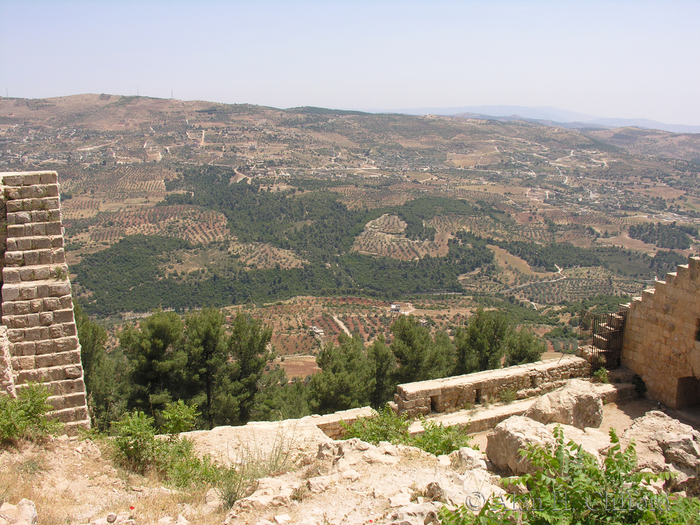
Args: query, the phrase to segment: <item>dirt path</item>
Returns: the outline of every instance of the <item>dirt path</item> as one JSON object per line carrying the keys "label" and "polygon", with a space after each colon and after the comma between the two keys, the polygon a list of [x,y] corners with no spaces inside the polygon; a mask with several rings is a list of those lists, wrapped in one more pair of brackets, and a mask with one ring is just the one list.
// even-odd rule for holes
{"label": "dirt path", "polygon": [[350,337],[352,337],[351,333],[347,327],[337,316],[333,316],[334,320],[344,333]]}

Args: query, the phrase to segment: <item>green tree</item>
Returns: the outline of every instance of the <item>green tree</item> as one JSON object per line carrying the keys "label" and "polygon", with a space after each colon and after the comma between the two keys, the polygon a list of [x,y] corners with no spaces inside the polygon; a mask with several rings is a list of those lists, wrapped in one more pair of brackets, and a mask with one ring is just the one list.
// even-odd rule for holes
{"label": "green tree", "polygon": [[262,321],[254,319],[239,312],[234,318],[232,326],[232,332],[227,342],[228,358],[220,369],[218,394],[216,394],[215,422],[226,424],[239,423],[243,424],[249,421],[257,396],[262,388],[262,381],[266,366],[274,359],[274,355],[268,348],[272,334],[272,328],[263,325]]}
{"label": "green tree", "polygon": [[312,376],[309,385],[310,408],[316,413],[325,413],[359,407],[369,404],[370,396],[374,389],[375,380],[372,367],[364,350],[363,344],[357,336],[351,338],[341,333],[338,346],[331,344],[326,345],[319,353],[317,357],[317,364],[323,371]]}
{"label": "green tree", "polygon": [[522,327],[520,331],[513,330],[507,341],[505,356],[504,366],[511,366],[538,361],[546,350],[546,346],[543,340],[539,338],[530,330]]}
{"label": "green tree", "polygon": [[429,329],[421,325],[415,317],[411,316],[401,316],[389,327],[394,339],[391,344],[391,350],[394,355],[398,365],[395,376],[397,383],[407,383],[427,379],[428,373],[424,366],[426,357],[429,351],[432,342]]}
{"label": "green tree", "polygon": [[378,408],[384,405],[387,401],[391,400],[396,388],[396,384],[393,379],[396,368],[396,361],[391,349],[387,346],[383,335],[380,335],[378,339],[367,349],[367,356],[371,370],[371,374],[374,379],[374,387],[370,395],[370,403],[373,407]]}
{"label": "green tree", "polygon": [[513,329],[506,315],[499,311],[485,311],[479,308],[469,320],[465,329],[456,335],[455,340],[457,347],[454,374],[459,375],[484,370],[500,368],[501,364],[501,359],[504,355],[506,347],[506,341],[510,336]]}
{"label": "green tree", "polygon": [[[183,336],[183,349],[187,356],[186,376],[187,375],[186,387],[189,391],[190,396],[202,409],[202,416],[211,430],[214,424],[214,415],[213,406],[218,372],[222,369],[227,359],[228,353],[226,337],[224,329],[225,319],[225,314],[215,308],[206,308],[201,311],[187,316]],[[199,402],[199,397],[203,397],[203,402]]]}
{"label": "green tree", "polygon": [[130,393],[127,364],[123,352],[119,349],[108,352],[104,351],[107,340],[107,333],[103,327],[90,320],[80,306],[76,304],[74,310],[77,330],[81,348],[81,359],[83,368],[87,399],[93,427],[103,430],[109,428],[112,422],[118,420],[126,410],[127,402]]}
{"label": "green tree", "polygon": [[454,346],[446,333],[438,331],[432,339],[429,327],[421,325],[420,321],[412,316],[401,316],[389,327],[395,339],[391,344],[391,350],[395,357],[398,366],[395,373],[396,383],[405,383],[448,376],[454,367],[455,351]]}
{"label": "green tree", "polygon": [[129,324],[120,334],[120,343],[128,359],[131,370],[131,378],[133,385],[131,404],[153,415],[171,401],[172,387],[179,388],[182,383],[188,356],[179,346],[184,324],[175,312],[158,311],[140,323],[138,330]]}
{"label": "green tree", "polygon": [[76,326],[81,347],[81,359],[84,372],[85,385],[88,395],[92,392],[93,386],[94,371],[105,357],[105,345],[107,341],[107,334],[105,329],[96,323],[92,322],[79,305],[75,303],[74,311]]}

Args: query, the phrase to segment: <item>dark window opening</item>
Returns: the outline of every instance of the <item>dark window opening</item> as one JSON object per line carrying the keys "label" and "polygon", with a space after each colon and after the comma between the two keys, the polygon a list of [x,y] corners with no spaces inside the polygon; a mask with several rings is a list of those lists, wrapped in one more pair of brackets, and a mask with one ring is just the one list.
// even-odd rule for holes
{"label": "dark window opening", "polygon": [[431,406],[431,411],[435,413],[435,412],[439,412],[438,407],[438,397],[437,395],[435,396],[430,396]]}
{"label": "dark window opening", "polygon": [[682,408],[696,406],[700,401],[700,381],[694,377],[687,377],[683,378],[679,378],[677,383],[676,402],[676,408]]}
{"label": "dark window opening", "polygon": [[481,389],[476,389],[475,394],[475,403],[481,403]]}

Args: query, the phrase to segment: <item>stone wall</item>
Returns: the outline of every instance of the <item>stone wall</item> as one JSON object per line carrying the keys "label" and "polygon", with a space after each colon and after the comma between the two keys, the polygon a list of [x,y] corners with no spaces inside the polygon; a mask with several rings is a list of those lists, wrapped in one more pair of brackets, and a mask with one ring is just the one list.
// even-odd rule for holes
{"label": "stone wall", "polygon": [[352,425],[359,417],[369,417],[375,413],[371,407],[357,408],[324,415],[315,415],[307,416],[302,420],[308,420],[314,424],[328,436],[333,439],[340,439],[343,432],[343,424],[348,425]]}
{"label": "stone wall", "polygon": [[[63,246],[63,233],[60,211],[59,187],[56,172],[30,172],[26,173],[0,173],[3,197],[5,229],[4,264],[2,271],[2,325],[6,326],[11,369],[9,373],[17,389],[30,382],[46,383],[52,394],[49,400],[55,409],[53,415],[65,424],[67,432],[89,425],[79,345],[72,305],[71,289]],[[0,371],[0,380],[8,375],[7,367]],[[0,367],[3,363],[2,344],[0,340]]]}
{"label": "stone wall", "polygon": [[399,413],[411,416],[461,409],[468,405],[475,405],[489,401],[498,401],[500,392],[511,391],[519,400],[548,392],[563,385],[566,380],[573,378],[590,377],[591,370],[590,363],[585,359],[565,354],[561,359],[534,363],[446,378],[398,385],[395,402]]}
{"label": "stone wall", "polygon": [[700,402],[700,341],[696,340],[700,330],[700,258],[690,257],[688,265],[677,266],[677,272],[667,274],[665,282],[656,281],[654,289],[646,290],[630,304],[623,340],[622,363],[641,376],[647,386],[649,395],[673,408],[680,408]]}

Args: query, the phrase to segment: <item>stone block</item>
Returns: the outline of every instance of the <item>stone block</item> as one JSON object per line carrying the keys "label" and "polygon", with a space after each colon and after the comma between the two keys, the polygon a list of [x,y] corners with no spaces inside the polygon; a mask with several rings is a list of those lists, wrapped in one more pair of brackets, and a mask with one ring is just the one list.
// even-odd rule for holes
{"label": "stone block", "polygon": [[26,224],[32,222],[32,216],[30,212],[22,211],[18,211],[20,212],[7,213],[6,217],[8,226],[10,224]]}
{"label": "stone block", "polygon": [[37,382],[42,383],[50,381],[48,369],[32,369],[30,370],[21,370],[17,372],[16,379],[16,385],[25,384],[31,382]]}
{"label": "stone block", "polygon": [[51,242],[51,247],[55,249],[56,248],[62,248],[64,245],[64,241],[62,236],[56,236],[50,238]]}
{"label": "stone block", "polygon": [[71,295],[67,295],[60,298],[60,303],[62,308],[67,309],[72,309],[73,307],[72,299]]}
{"label": "stone block", "polygon": [[[23,210],[23,202],[19,200],[8,200],[6,203],[6,210],[9,214],[9,212],[17,212]],[[6,190],[6,196],[14,199],[8,193],[12,194]]]}
{"label": "stone block", "polygon": [[28,315],[16,315],[14,316],[4,316],[2,320],[2,324],[11,328],[27,328],[29,325],[28,319]]}
{"label": "stone block", "polygon": [[47,235],[46,227],[46,223],[35,223],[28,226],[25,230],[27,233],[27,235],[36,236],[43,236]]}
{"label": "stone block", "polygon": [[18,313],[20,313],[15,311],[15,304],[11,302],[5,302],[3,303],[2,304],[2,314],[3,316],[10,315],[14,315]]}
{"label": "stone block", "polygon": [[4,175],[3,180],[3,184],[7,186],[21,186],[22,184],[22,175]]}
{"label": "stone block", "polygon": [[52,339],[57,339],[63,337],[64,337],[63,328],[64,325],[60,324],[55,324],[48,327],[49,333],[49,337]]}
{"label": "stone block", "polygon": [[58,190],[57,181],[58,183],[58,177],[56,172],[46,172],[40,174],[40,180],[41,184],[45,184],[55,186],[57,192]]}
{"label": "stone block", "polygon": [[69,408],[80,407],[85,405],[85,397],[84,393],[76,393],[60,396],[56,396],[52,397],[48,400],[51,404],[56,410],[61,410]]}
{"label": "stone block", "polygon": [[66,281],[59,281],[49,284],[49,297],[55,297],[70,296],[71,292],[71,287],[69,281],[65,280]]}
{"label": "stone block", "polygon": [[32,239],[30,238],[17,238],[15,242],[17,249],[17,251],[27,251],[32,249]]}
{"label": "stone block", "polygon": [[6,267],[2,269],[3,283],[19,283],[21,279],[20,277],[21,275],[20,269],[16,267]]}
{"label": "stone block", "polygon": [[36,355],[40,355],[53,354],[55,348],[53,340],[43,340],[35,342],[35,351]]}
{"label": "stone block", "polygon": [[37,251],[34,250],[30,251],[24,252],[24,265],[31,265],[46,264],[46,262],[41,259],[42,251]]}
{"label": "stone block", "polygon": [[33,370],[35,367],[35,357],[31,355],[26,356],[18,356],[12,358],[12,367],[15,371],[26,370]]}
{"label": "stone block", "polygon": [[54,340],[54,345],[55,351],[59,352],[63,352],[77,349],[79,347],[79,343],[77,337],[73,336],[61,338]]}
{"label": "stone block", "polygon": [[37,290],[37,286],[24,286],[21,288],[19,288],[19,299],[24,301],[34,299],[38,297]]}
{"label": "stone block", "polygon": [[16,225],[7,225],[7,237],[25,237],[25,225],[22,224]]}
{"label": "stone block", "polygon": [[8,329],[7,334],[8,332],[8,338],[11,343],[15,343],[25,341],[26,339],[25,329]]}
{"label": "stone block", "polygon": [[20,295],[20,289],[18,285],[3,284],[2,289],[2,298],[3,302],[8,301],[14,301],[18,299]]}
{"label": "stone block", "polygon": [[60,206],[60,201],[58,197],[51,197],[42,199],[42,203],[39,209],[55,210],[59,210]]}
{"label": "stone block", "polygon": [[49,297],[43,299],[43,311],[49,311],[58,310],[63,308],[61,304],[60,298]]}
{"label": "stone block", "polygon": [[14,354],[18,356],[31,356],[35,355],[35,342],[17,342],[12,345]]}
{"label": "stone block", "polygon": [[58,324],[59,323],[67,323],[74,322],[74,315],[72,309],[65,310],[60,310],[54,311],[54,322]]}
{"label": "stone block", "polygon": [[27,341],[39,341],[46,338],[42,336],[42,329],[39,327],[32,328],[28,328],[24,330],[24,336]]}
{"label": "stone block", "polygon": [[21,186],[31,186],[41,184],[41,173],[32,173],[30,174],[24,174],[20,175],[21,179]]}
{"label": "stone block", "polygon": [[31,248],[36,250],[45,249],[51,249],[52,246],[51,239],[47,237],[41,237],[37,238],[31,238]]}
{"label": "stone block", "polygon": [[53,324],[54,320],[54,316],[52,312],[43,312],[37,315],[39,315],[39,323],[44,326],[47,326]]}
{"label": "stone block", "polygon": [[24,264],[23,252],[11,252],[7,251],[9,252],[5,252],[5,266],[20,266]]}
{"label": "stone block", "polygon": [[68,379],[61,381],[59,381],[51,385],[53,391],[55,395],[68,395],[85,391],[84,387],[84,383],[82,379],[72,380],[74,379]]}

